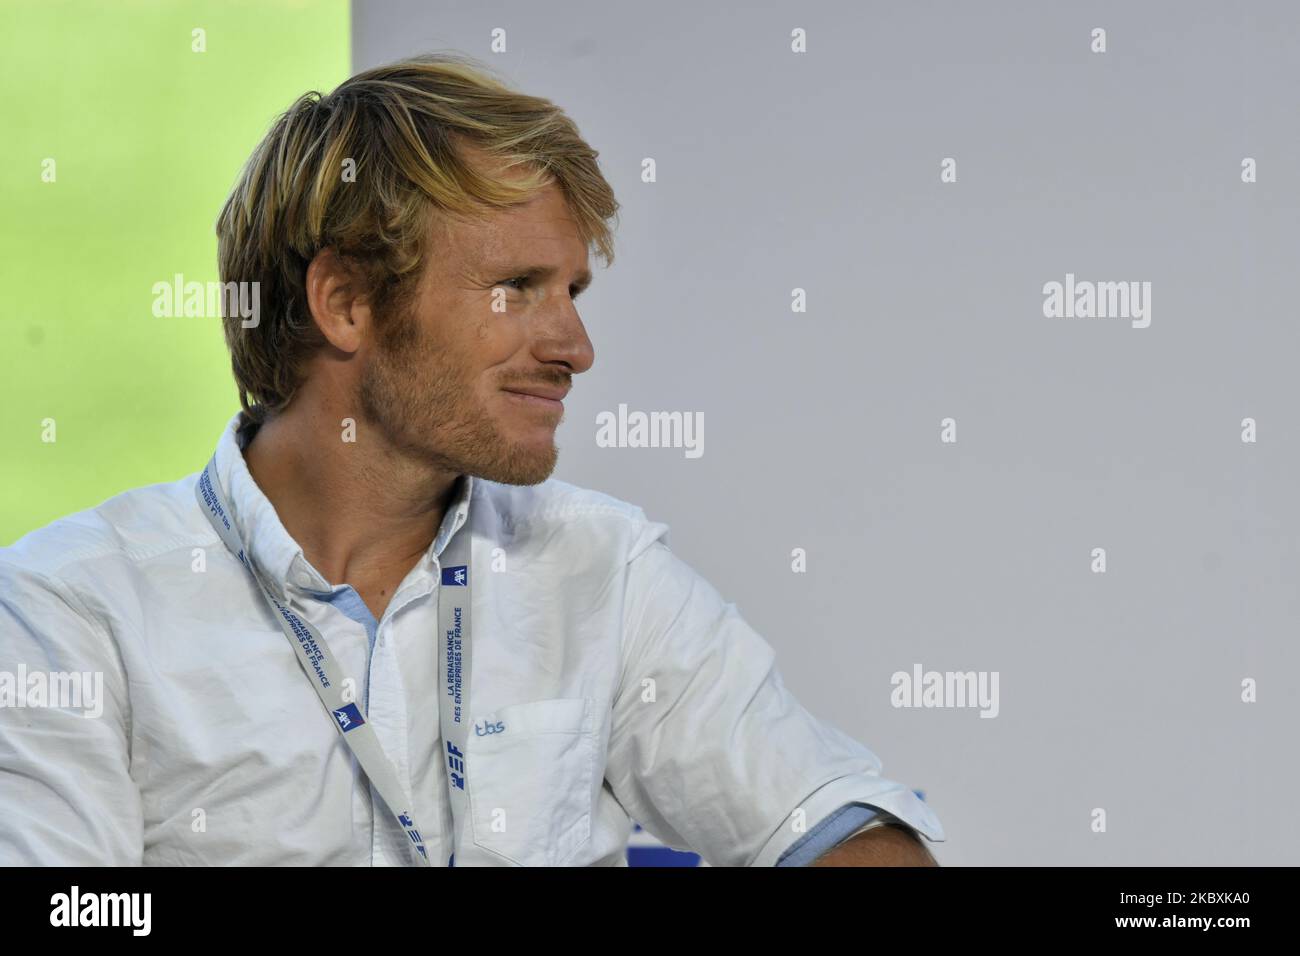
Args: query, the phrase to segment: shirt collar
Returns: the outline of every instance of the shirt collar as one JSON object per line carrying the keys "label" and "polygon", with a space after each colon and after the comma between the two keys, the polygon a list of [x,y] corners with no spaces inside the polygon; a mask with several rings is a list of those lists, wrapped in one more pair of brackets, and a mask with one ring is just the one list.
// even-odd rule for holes
{"label": "shirt collar", "polygon": [[[281,600],[286,600],[288,588],[317,592],[330,590],[331,584],[306,560],[302,549],[286,530],[272,504],[254,480],[242,453],[259,426],[242,409],[228,423],[214,452],[217,477],[226,493],[233,523],[247,555],[264,584]],[[422,560],[430,562],[442,553],[454,534],[467,522],[474,482],[472,474],[460,475],[456,494],[443,519],[438,532]]]}

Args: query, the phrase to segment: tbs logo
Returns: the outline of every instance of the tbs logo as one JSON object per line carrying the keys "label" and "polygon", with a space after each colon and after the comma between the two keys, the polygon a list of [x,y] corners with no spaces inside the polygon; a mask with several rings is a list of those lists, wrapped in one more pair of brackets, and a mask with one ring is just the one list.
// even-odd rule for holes
{"label": "tbs logo", "polygon": [[499,721],[495,723],[487,722],[484,725],[485,729],[476,723],[475,726],[475,732],[477,736],[484,736],[502,733],[506,730],[503,722]]}

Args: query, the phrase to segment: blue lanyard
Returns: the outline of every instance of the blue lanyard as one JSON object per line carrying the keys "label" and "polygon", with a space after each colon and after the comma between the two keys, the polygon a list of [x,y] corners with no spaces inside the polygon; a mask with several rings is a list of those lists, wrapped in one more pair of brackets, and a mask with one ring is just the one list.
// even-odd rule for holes
{"label": "blue lanyard", "polygon": [[[342,738],[410,841],[422,865],[432,865],[407,793],[371,726],[354,702],[345,699],[339,665],[320,631],[280,601],[265,586],[252,565],[230,519],[231,509],[218,481],[215,455],[196,482],[196,497],[217,534],[251,574],[298,657],[301,666]],[[452,852],[448,865],[453,865],[467,806],[466,750],[470,679],[470,535],[467,527],[464,534],[454,536],[444,553],[447,563],[441,569],[438,598],[441,641],[439,649],[440,721],[453,819]],[[442,588],[450,588],[445,601]]]}

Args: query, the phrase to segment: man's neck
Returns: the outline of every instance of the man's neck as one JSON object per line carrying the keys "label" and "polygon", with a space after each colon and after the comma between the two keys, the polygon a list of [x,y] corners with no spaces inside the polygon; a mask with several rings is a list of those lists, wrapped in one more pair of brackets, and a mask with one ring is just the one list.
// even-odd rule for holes
{"label": "man's neck", "polygon": [[394,451],[375,429],[358,428],[355,442],[344,442],[338,418],[328,413],[315,414],[298,404],[261,424],[243,454],[255,482],[273,505],[288,534],[303,548],[305,558],[333,585],[352,583],[378,618],[392,593],[434,540],[460,476],[443,472]]}

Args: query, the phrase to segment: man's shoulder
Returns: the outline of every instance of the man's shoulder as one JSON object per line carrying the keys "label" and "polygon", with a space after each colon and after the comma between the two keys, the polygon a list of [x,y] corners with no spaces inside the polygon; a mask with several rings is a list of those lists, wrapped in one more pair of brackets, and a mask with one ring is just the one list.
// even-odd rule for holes
{"label": "man's shoulder", "polygon": [[600,528],[608,532],[610,541],[628,549],[627,557],[631,557],[655,540],[663,539],[666,543],[669,527],[663,522],[652,520],[640,506],[602,491],[584,487],[556,478],[549,478],[537,485],[509,485],[475,478],[475,498],[487,504],[494,518],[503,526],[552,524],[570,529],[582,524],[589,530]]}
{"label": "man's shoulder", "polygon": [[66,515],[25,534],[9,546],[0,548],[0,576],[23,572],[40,577],[61,578],[78,574],[90,576],[110,565],[137,566],[177,548],[196,546],[214,536],[198,508],[193,494],[198,473],[170,482],[135,487],[113,496],[95,506]]}

